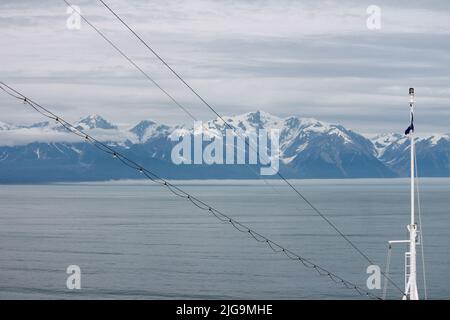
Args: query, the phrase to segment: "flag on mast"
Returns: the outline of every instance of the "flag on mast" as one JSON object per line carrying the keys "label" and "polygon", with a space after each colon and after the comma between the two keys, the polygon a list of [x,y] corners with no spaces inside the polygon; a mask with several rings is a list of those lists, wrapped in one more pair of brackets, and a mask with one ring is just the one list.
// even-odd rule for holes
{"label": "flag on mast", "polygon": [[407,129],[405,131],[405,135],[407,135],[411,132],[414,132],[413,116],[413,114],[411,114],[411,115],[411,122]]}
{"label": "flag on mast", "polygon": [[414,125],[413,120],[414,122],[414,116],[412,108],[412,106],[414,102],[414,88],[410,88],[409,91],[410,98],[411,116],[411,120],[410,124],[406,130],[405,131],[405,135],[407,135],[412,132],[414,132]]}

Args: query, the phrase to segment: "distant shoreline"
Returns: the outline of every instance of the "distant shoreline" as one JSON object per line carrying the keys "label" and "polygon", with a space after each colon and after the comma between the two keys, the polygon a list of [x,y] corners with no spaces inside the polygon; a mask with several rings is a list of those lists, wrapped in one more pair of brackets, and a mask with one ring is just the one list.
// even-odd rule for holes
{"label": "distant shoreline", "polygon": [[[116,180],[96,180],[74,181],[58,181],[36,182],[12,182],[10,183],[0,182],[0,186],[21,185],[75,185],[150,185],[159,186],[151,181],[144,179],[118,179]],[[263,179],[244,179],[168,179],[167,181],[181,185],[213,185],[217,184],[226,185],[266,185],[267,180],[270,184],[283,186],[286,184],[280,179],[271,178],[266,179],[266,183]],[[308,178],[302,179],[294,178],[288,180],[295,183],[300,182],[307,184],[314,184],[314,182],[319,182],[323,183],[328,181],[333,182],[375,182],[380,182],[386,180],[403,182],[407,185],[411,180],[407,177],[386,177],[384,178]],[[418,177],[422,181],[450,180],[450,177]]]}

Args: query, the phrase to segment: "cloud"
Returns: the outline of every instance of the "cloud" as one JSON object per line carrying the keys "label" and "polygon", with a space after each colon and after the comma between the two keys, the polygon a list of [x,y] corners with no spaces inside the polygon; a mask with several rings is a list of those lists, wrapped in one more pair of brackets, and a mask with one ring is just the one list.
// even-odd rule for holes
{"label": "cloud", "polygon": [[10,146],[23,145],[27,144],[31,142],[42,142],[46,143],[55,142],[77,142],[80,140],[75,136],[71,135],[67,133],[59,132],[52,130],[44,130],[37,128],[23,128],[14,130],[0,131],[0,144],[3,146]]}
{"label": "cloud", "polygon": [[[54,130],[50,128],[19,128],[8,130],[0,131],[0,146],[9,146],[24,145],[33,142],[47,143],[58,142],[70,142],[75,143],[84,141],[83,139],[69,132]],[[128,139],[132,140],[136,138],[130,132],[123,130],[109,130],[96,128],[96,129],[85,130],[84,132],[101,141],[116,142],[122,143]]]}
{"label": "cloud", "polygon": [[[191,0],[161,1],[111,1],[109,4],[131,25],[222,114],[234,114],[260,109],[282,116],[294,115],[314,117],[335,123],[339,122],[358,131],[381,132],[403,127],[407,111],[407,91],[409,86],[416,86],[418,105],[417,123],[427,132],[448,132],[450,93],[450,9],[447,1],[376,1],[381,10],[382,30],[372,31],[366,28],[366,9],[373,1],[246,1],[242,0],[220,1]],[[130,125],[147,118],[166,123],[190,123],[190,118],[185,114],[118,54],[84,22],[80,30],[67,30],[66,25],[66,5],[61,1],[3,1],[0,5],[0,40],[3,80],[70,119],[76,119],[89,113],[98,113],[115,122]],[[104,8],[95,1],[80,0],[73,3],[81,7],[82,12],[198,118],[206,120],[215,116],[187,90]],[[39,117],[6,96],[0,94],[0,122],[39,122]]]}

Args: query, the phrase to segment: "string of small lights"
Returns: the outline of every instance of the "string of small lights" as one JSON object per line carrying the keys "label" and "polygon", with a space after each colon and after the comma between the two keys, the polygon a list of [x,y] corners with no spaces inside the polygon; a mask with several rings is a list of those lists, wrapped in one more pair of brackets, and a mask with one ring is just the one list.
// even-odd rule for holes
{"label": "string of small lights", "polygon": [[179,197],[187,199],[198,208],[209,213],[221,221],[229,224],[239,232],[249,234],[256,242],[265,243],[274,253],[282,253],[291,260],[296,261],[302,264],[307,268],[313,269],[321,276],[326,276],[337,284],[341,284],[345,288],[353,290],[362,296],[375,299],[382,300],[382,298],[324,268],[304,257],[286,248],[242,223],[232,218],[226,214],[180,188],[151,171],[110,146],[98,140],[81,129],[73,125],[48,109],[39,104],[3,82],[0,82],[0,88],[9,95],[19,100],[36,111],[43,116],[53,120],[60,124],[69,132],[75,134],[94,146],[101,151],[110,155],[125,165],[141,173],[150,180],[155,183],[165,187],[175,195]]}

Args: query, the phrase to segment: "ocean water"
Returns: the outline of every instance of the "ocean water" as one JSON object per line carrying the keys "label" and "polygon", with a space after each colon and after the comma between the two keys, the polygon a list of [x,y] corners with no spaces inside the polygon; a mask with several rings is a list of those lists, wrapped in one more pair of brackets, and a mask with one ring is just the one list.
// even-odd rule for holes
{"label": "ocean water", "polygon": [[[115,182],[35,185],[0,185],[0,299],[280,299],[362,299],[355,291],[346,289],[303,265],[269,249],[265,244],[254,241],[248,234],[242,233],[159,186],[140,181],[119,181]],[[276,180],[270,186],[260,181],[184,181],[176,183],[200,198],[264,235],[346,279],[365,287],[367,262],[327,224],[287,187]],[[387,240],[407,239],[406,225],[409,221],[409,181],[405,179],[357,179],[353,180],[298,180],[293,182],[322,212],[383,270],[387,255]],[[448,269],[450,265],[450,179],[425,179],[420,179],[420,194],[428,294],[430,299],[449,299],[450,295]],[[390,276],[402,289],[404,285],[404,244],[393,247]],[[81,290],[69,290],[66,286],[66,267],[77,264],[81,269]],[[389,284],[387,298],[398,299],[402,294]],[[419,294],[423,297],[422,263],[419,258]],[[373,294],[382,295],[382,290],[373,290]]]}

